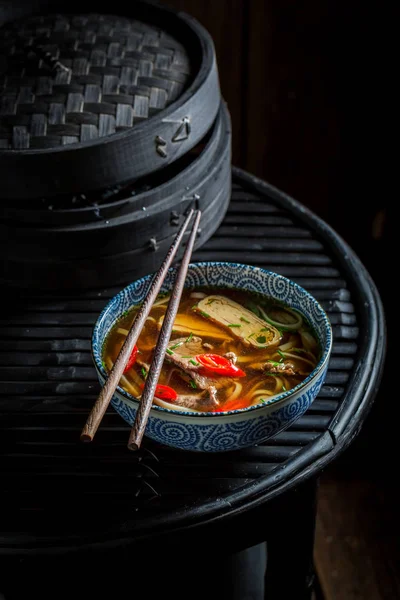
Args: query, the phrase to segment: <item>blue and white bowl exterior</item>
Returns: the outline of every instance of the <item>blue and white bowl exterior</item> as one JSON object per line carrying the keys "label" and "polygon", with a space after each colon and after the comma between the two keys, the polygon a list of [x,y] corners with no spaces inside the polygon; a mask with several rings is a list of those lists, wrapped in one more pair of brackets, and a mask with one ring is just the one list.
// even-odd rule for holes
{"label": "blue and white bowl exterior", "polygon": [[[146,436],[166,445],[185,450],[209,452],[219,452],[248,447],[265,441],[288,427],[307,410],[317,395],[325,379],[332,345],[332,331],[326,313],[315,299],[305,290],[292,281],[278,274],[256,267],[234,263],[208,262],[204,263],[192,263],[189,267],[184,287],[209,286],[239,288],[261,293],[280,301],[301,312],[317,334],[322,350],[320,361],[312,373],[299,385],[270,399],[267,403],[223,413],[198,413],[170,410],[153,405],[146,428]],[[100,315],[95,325],[92,338],[92,353],[100,384],[104,383],[106,375],[102,362],[102,347],[106,336],[113,324],[126,310],[143,301],[152,277],[147,276],[129,285],[110,301]],[[112,399],[112,406],[130,426],[134,422],[138,401],[119,386]],[[171,268],[160,291],[168,291],[174,284],[176,269]]]}

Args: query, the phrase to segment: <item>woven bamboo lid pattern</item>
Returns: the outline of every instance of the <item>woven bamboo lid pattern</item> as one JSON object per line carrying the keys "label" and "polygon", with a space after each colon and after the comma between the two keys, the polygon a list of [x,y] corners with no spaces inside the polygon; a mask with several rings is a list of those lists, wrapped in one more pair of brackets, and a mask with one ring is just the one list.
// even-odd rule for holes
{"label": "woven bamboo lid pattern", "polygon": [[39,14],[8,22],[0,28],[0,151],[0,199],[32,198],[103,189],[116,184],[129,182],[166,166],[193,148],[209,130],[217,115],[221,98],[213,43],[208,33],[192,17],[152,3],[138,0],[129,7],[129,16],[89,13],[76,11],[72,14]]}
{"label": "woven bamboo lid pattern", "polygon": [[170,35],[152,26],[139,21],[118,16],[91,14],[87,15],[56,15],[31,17],[20,24],[12,23],[5,28],[0,43],[0,51],[6,59],[6,72],[1,75],[0,87],[3,91],[0,101],[0,147],[4,149],[50,148],[100,138],[128,128],[165,108],[178,97],[187,86],[190,73],[190,60],[184,47]]}

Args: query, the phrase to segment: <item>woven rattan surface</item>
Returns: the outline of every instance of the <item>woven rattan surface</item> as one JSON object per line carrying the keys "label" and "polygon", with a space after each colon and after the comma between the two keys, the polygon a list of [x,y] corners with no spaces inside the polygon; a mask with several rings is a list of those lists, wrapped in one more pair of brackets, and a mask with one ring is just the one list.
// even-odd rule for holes
{"label": "woven rattan surface", "polygon": [[0,34],[0,53],[3,57],[0,67],[0,149],[39,149],[50,148],[97,139],[130,128],[160,111],[177,99],[187,86],[190,79],[190,61],[184,46],[172,36],[150,24],[124,17],[98,14],[62,15],[31,16],[30,18],[12,22],[2,28]]}

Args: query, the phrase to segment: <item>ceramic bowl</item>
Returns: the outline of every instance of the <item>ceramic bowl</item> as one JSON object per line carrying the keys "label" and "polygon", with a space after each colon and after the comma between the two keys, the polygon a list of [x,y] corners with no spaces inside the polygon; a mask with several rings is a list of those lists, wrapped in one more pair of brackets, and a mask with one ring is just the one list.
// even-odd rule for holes
{"label": "ceramic bowl", "polygon": [[[324,310],[313,296],[294,282],[280,275],[261,268],[242,264],[223,262],[190,263],[184,287],[212,286],[238,288],[258,292],[283,302],[300,312],[314,329],[322,348],[321,358],[315,368],[304,381],[292,389],[270,398],[267,403],[242,409],[216,413],[197,413],[171,410],[154,405],[151,409],[145,435],[162,444],[189,451],[216,452],[235,450],[258,444],[271,438],[294,423],[310,406],[316,397],[325,379],[332,346],[332,332],[329,320]],[[112,325],[130,307],[143,301],[152,275],[148,275],[130,284],[109,301],[96,321],[92,337],[92,354],[99,382],[103,385],[107,375],[102,363],[101,353],[104,341]],[[139,400],[118,386],[111,402],[113,407],[128,424],[133,425]],[[175,268],[170,268],[161,290],[168,291],[173,287]]]}

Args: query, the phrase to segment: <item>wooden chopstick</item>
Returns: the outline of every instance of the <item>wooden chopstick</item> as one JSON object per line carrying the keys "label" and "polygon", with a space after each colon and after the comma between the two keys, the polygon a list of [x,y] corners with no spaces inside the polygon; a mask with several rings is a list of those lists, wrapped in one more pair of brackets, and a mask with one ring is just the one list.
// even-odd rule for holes
{"label": "wooden chopstick", "polygon": [[[84,442],[88,442],[92,441],[104,415],[110,402],[114,392],[119,383],[125,367],[147,318],[149,313],[162,285],[168,270],[177,251],[193,214],[195,210],[191,209],[188,214],[168,252],[160,268],[154,276],[141,307],[130,329],[125,341],[92,409],[83,428],[79,439]],[[191,242],[193,235],[191,235],[187,244],[193,246],[193,242]]]}
{"label": "wooden chopstick", "polygon": [[195,216],[193,227],[179,268],[167,308],[150,367],[147,376],[141,399],[131,431],[128,442],[128,448],[132,450],[139,450],[153,401],[154,394],[164,360],[167,347],[179,305],[194,244],[201,215],[200,209]]}

